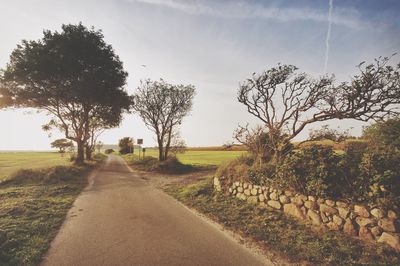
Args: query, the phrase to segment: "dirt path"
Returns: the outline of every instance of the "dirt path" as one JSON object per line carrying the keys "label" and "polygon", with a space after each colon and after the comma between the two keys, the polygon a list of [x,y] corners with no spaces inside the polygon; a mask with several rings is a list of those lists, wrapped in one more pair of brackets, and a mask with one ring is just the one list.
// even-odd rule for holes
{"label": "dirt path", "polygon": [[270,261],[257,255],[238,243],[214,226],[202,219],[151,184],[149,178],[139,173],[131,172],[121,158],[116,156],[110,156],[99,170],[92,175],[90,184],[78,198],[69,212],[67,218],[44,260],[42,265],[253,265],[271,265]]}

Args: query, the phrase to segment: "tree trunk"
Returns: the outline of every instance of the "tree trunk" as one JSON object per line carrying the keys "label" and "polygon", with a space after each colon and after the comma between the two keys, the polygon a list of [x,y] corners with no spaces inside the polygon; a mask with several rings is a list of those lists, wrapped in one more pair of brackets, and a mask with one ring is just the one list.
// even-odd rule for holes
{"label": "tree trunk", "polygon": [[86,160],[91,160],[92,151],[91,147],[87,144],[86,143],[85,150],[86,156]]}
{"label": "tree trunk", "polygon": [[81,141],[77,141],[77,156],[75,160],[75,163],[78,164],[83,164],[84,160],[84,143]]}
{"label": "tree trunk", "polygon": [[164,153],[164,148],[162,144],[159,144],[159,161],[163,161],[165,160]]}
{"label": "tree trunk", "polygon": [[165,149],[165,154],[164,158],[167,159],[168,157],[169,150],[170,148],[171,140],[172,132],[172,128],[171,128],[168,134],[168,139]]}

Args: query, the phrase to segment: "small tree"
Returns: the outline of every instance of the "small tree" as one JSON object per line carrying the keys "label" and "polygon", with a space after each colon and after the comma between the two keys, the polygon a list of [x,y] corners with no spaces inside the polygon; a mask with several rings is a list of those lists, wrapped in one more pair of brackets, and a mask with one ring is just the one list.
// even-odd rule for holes
{"label": "small tree", "polygon": [[134,143],[133,138],[127,137],[125,137],[119,140],[119,142],[118,147],[119,145],[119,151],[121,154],[125,154],[132,153],[133,145]]}
{"label": "small tree", "polygon": [[58,148],[60,153],[64,153],[66,149],[73,147],[73,142],[68,140],[64,138],[62,139],[58,139],[52,142],[51,145],[52,148]]}
{"label": "small tree", "polygon": [[167,83],[162,79],[159,81],[152,81],[150,80],[142,81],[141,84],[134,95],[134,104],[133,108],[139,115],[147,126],[149,128],[156,134],[159,152],[159,160],[164,161],[168,156],[170,150],[174,129],[181,124],[184,117],[188,115],[192,107],[192,101],[195,94],[195,88],[191,85],[172,85]]}
{"label": "small tree", "polygon": [[400,94],[400,73],[400,64],[394,67],[388,65],[389,58],[379,58],[372,64],[365,66],[363,63],[359,65],[360,75],[354,76],[350,83],[345,82],[335,87],[331,77],[322,77],[318,79],[312,79],[303,73],[296,73],[297,69],[294,65],[279,65],[251,78],[241,84],[238,93],[238,101],[246,106],[247,111],[259,119],[264,123],[272,151],[273,161],[280,162],[283,154],[293,138],[297,136],[306,126],[313,123],[335,119],[353,119],[363,121],[367,121],[371,119],[380,119],[388,115],[399,112]]}

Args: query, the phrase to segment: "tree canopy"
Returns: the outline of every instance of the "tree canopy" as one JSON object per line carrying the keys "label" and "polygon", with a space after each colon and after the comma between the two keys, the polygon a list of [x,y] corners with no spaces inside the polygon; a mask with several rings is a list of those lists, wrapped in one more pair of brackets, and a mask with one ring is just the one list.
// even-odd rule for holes
{"label": "tree canopy", "polygon": [[68,140],[64,138],[62,139],[58,139],[54,141],[51,143],[51,147],[56,148],[58,148],[60,153],[64,153],[67,148],[73,147],[73,142]]}
{"label": "tree canopy", "polygon": [[84,157],[84,146],[90,138],[93,127],[108,128],[118,126],[121,121],[123,112],[129,110],[131,99],[123,88],[126,82],[127,72],[123,70],[123,65],[111,46],[105,43],[102,32],[93,28],[89,29],[81,24],[75,25],[62,25],[62,32],[45,30],[43,38],[36,41],[23,40],[12,53],[9,62],[1,75],[0,98],[3,105],[21,107],[30,107],[45,111],[53,117],[46,128],[57,127],[65,133],[65,137],[76,142],[78,150],[77,162],[82,162]]}
{"label": "tree canopy", "polygon": [[172,85],[161,79],[157,81],[146,80],[141,82],[141,84],[134,95],[134,101],[133,109],[143,120],[146,125],[156,134],[159,151],[159,160],[162,161],[167,159],[173,137],[177,132],[173,130],[181,124],[184,117],[188,115],[192,107],[192,103],[195,93],[195,89],[193,85]]}

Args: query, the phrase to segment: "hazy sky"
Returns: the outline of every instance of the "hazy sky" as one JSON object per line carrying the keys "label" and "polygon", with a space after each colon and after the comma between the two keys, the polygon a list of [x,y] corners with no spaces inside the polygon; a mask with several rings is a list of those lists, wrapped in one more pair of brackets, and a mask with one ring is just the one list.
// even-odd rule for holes
{"label": "hazy sky", "polygon": [[[279,62],[296,65],[303,71],[317,77],[324,73],[329,4],[328,0],[309,1],[301,0],[284,1],[198,0],[124,0],[106,1],[42,0],[10,1],[0,0],[0,69],[5,66],[12,51],[22,39],[41,39],[43,29],[60,30],[61,24],[82,22],[84,25],[102,29],[107,42],[113,46],[129,74],[127,90],[133,92],[141,79],[148,78],[155,79],[162,78],[171,83],[194,84],[197,90],[192,114],[184,120],[181,130],[183,137],[190,146],[220,145],[232,138],[232,133],[238,123],[258,123],[236,99],[238,84],[252,74],[274,66]],[[327,63],[327,72],[335,74],[338,81],[348,80],[356,71],[355,66],[362,61],[369,61],[378,56],[388,56],[395,52],[400,52],[400,0],[363,0],[345,1],[333,0],[331,34],[329,40],[329,57]],[[63,135],[56,133],[50,138],[40,128],[50,118],[29,110],[2,110],[0,114],[1,127],[0,150],[21,149],[49,149],[49,142]],[[119,138],[126,136],[144,139],[146,145],[154,145],[154,137],[137,116],[127,114],[120,128],[106,131],[100,139],[106,143],[116,143]],[[352,134],[360,134],[362,123],[351,121],[341,121],[334,124],[342,129],[352,128]],[[307,128],[299,138],[308,136]],[[400,56],[396,56],[393,61],[400,62]]]}

